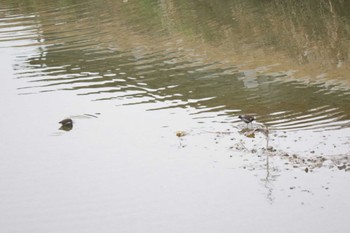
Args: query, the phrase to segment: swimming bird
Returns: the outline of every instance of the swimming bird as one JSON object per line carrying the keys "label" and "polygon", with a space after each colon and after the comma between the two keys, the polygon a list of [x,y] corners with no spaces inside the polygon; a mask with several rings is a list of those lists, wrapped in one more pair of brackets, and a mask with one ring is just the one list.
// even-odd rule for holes
{"label": "swimming bird", "polygon": [[255,119],[255,117],[250,115],[239,115],[238,118],[239,118],[247,124],[247,126],[248,128],[248,124],[254,121]]}
{"label": "swimming bird", "polygon": [[74,125],[73,124],[73,123],[72,119],[68,118],[67,118],[63,120],[58,123],[62,124],[62,126]]}
{"label": "swimming bird", "polygon": [[61,125],[60,129],[63,130],[68,131],[72,129],[73,127],[73,123],[72,119],[68,118],[65,119],[59,122]]}

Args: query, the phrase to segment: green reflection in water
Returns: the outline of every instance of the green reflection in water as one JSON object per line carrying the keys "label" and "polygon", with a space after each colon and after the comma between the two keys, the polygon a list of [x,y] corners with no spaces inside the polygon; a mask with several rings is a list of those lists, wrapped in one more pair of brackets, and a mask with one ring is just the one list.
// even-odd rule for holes
{"label": "green reflection in water", "polygon": [[[23,55],[16,67],[19,78],[26,78],[30,83],[22,89],[30,93],[33,88],[40,91],[69,90],[77,91],[79,95],[91,95],[93,100],[100,100],[134,98],[136,103],[169,101],[169,107],[180,107],[207,108],[209,112],[223,110],[227,114],[234,114],[239,111],[258,114],[261,122],[283,128],[294,124],[301,127],[306,127],[338,121],[340,126],[346,124],[350,114],[347,105],[350,95],[345,91],[329,91],[331,87],[326,87],[322,84],[316,85],[306,85],[290,79],[290,72],[283,71],[297,69],[300,76],[320,75],[327,72],[342,76],[347,75],[348,51],[347,39],[349,35],[348,25],[349,17],[344,9],[348,9],[349,4],[339,1],[325,1],[296,3],[295,1],[218,1],[214,3],[210,1],[193,2],[185,1],[126,1],[89,1],[85,3],[62,1],[29,1],[23,4],[18,1],[3,1],[2,8],[11,6],[10,14],[36,15],[34,17],[15,19],[8,18],[8,22],[22,27],[23,37],[12,36],[6,40],[23,39],[21,46],[33,46],[34,50],[31,54]],[[276,71],[273,75],[259,72],[264,69],[269,72]]]}

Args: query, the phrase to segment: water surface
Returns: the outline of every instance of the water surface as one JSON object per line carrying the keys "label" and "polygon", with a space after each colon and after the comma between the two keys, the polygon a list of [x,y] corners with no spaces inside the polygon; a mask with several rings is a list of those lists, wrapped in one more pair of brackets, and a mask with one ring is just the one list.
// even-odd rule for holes
{"label": "water surface", "polygon": [[[256,232],[256,228],[276,232],[344,232],[348,227],[346,223],[347,209],[349,157],[350,145],[350,102],[348,58],[349,18],[347,11],[349,4],[342,1],[321,1],[297,4],[292,1],[218,1],[214,4],[209,1],[190,2],[182,1],[90,1],[83,2],[1,0],[0,7],[1,112],[0,116],[1,186],[0,225],[7,232],[115,232],[221,232]],[[253,139],[244,135],[246,125],[237,118],[241,114],[253,114],[257,119],[252,128],[269,129],[269,140],[258,131]],[[66,117],[74,119],[73,128],[67,131],[59,130],[59,121]]]}

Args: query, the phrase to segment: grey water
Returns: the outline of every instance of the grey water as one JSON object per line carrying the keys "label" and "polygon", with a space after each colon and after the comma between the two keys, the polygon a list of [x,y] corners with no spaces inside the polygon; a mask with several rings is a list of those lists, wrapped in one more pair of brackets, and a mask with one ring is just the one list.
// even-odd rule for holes
{"label": "grey water", "polygon": [[[0,228],[7,232],[253,232],[259,229],[263,232],[346,232],[348,211],[350,138],[349,39],[349,4],[342,1],[322,1],[302,3],[293,1],[200,1],[196,2],[126,0],[122,1],[92,0],[83,2],[69,1],[30,1],[0,0],[0,59],[1,63],[0,128]],[[249,130],[237,117],[242,114],[251,114],[257,118]],[[73,119],[73,127],[61,131],[58,122],[65,118]],[[268,137],[258,133],[247,135],[250,129],[269,129]]]}

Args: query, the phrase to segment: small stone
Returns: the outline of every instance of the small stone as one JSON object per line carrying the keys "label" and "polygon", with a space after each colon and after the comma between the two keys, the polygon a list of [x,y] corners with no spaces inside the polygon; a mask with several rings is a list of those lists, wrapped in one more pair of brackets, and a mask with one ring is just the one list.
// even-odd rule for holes
{"label": "small stone", "polygon": [[186,135],[186,132],[184,131],[177,131],[176,134],[177,137],[182,137]]}

